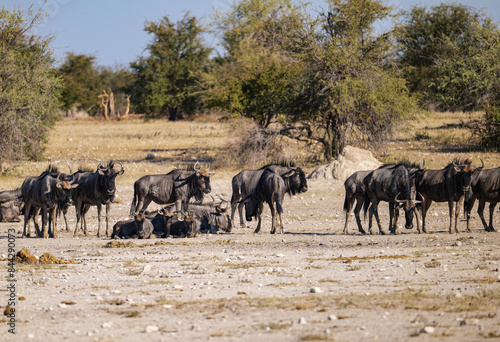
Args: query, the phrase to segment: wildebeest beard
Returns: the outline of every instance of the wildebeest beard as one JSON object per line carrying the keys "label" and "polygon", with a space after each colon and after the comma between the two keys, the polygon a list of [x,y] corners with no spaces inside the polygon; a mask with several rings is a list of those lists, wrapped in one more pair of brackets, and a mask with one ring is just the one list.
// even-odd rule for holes
{"label": "wildebeest beard", "polygon": [[194,195],[196,202],[201,203],[203,200],[204,196],[203,192],[198,189],[197,188]]}

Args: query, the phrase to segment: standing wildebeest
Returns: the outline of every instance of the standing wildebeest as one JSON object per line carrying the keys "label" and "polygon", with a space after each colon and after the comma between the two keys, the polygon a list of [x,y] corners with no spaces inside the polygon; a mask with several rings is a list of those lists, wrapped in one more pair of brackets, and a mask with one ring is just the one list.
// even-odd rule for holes
{"label": "standing wildebeest", "polygon": [[283,235],[284,229],[282,219],[283,208],[282,208],[284,197],[286,190],[284,180],[278,174],[266,169],[262,174],[253,192],[244,199],[246,216],[247,221],[251,221],[253,216],[254,217],[258,218],[258,225],[254,232],[255,233],[259,233],[261,226],[261,217],[263,209],[263,203],[267,202],[270,208],[272,217],[272,223],[271,234],[275,234],[277,225],[276,221],[278,215],[280,231]]}
{"label": "standing wildebeest", "polygon": [[[500,168],[481,170],[477,172],[473,173],[471,181],[471,191],[465,199],[465,203],[464,205],[467,221],[467,231],[471,231],[469,226],[470,214],[476,199],[479,202],[477,211],[485,230],[489,232],[494,232],[496,231],[493,226],[493,218],[494,210],[498,202],[500,202]],[[484,209],[486,201],[490,203],[489,208],[489,224],[488,226],[484,218]]]}
{"label": "standing wildebeest", "polygon": [[[416,185],[417,191],[421,194],[423,199],[422,216],[422,230],[427,233],[425,222],[426,214],[433,201],[438,202],[448,202],[449,210],[449,233],[452,233],[452,217],[455,216],[455,232],[458,233],[457,224],[460,208],[464,198],[471,189],[471,179],[473,173],[484,168],[484,161],[481,167],[472,166],[470,158],[462,161],[456,158],[443,169],[439,170],[425,170],[419,174],[416,180]],[[457,202],[455,208],[453,202]]]}
{"label": "standing wildebeest", "polygon": [[59,173],[56,167],[50,165],[39,177],[27,177],[24,181],[21,187],[22,196],[25,203],[25,207],[23,237],[30,235],[29,226],[29,218],[36,220],[36,216],[41,208],[42,212],[42,238],[48,238],[47,227],[47,220],[50,219],[52,226],[52,235],[55,239],[57,235],[57,229],[55,219],[55,212],[56,206],[62,203],[72,203],[71,193],[73,189],[78,187],[78,184],[73,184],[74,180],[65,174]]}
{"label": "standing wildebeest", "polygon": [[130,216],[133,216],[140,212],[144,212],[152,201],[161,205],[175,203],[177,212],[182,211],[182,204],[186,204],[193,196],[200,202],[203,198],[203,194],[211,191],[209,169],[199,169],[195,168],[195,172],[174,170],[164,175],[146,175],[137,180],[134,184],[134,197],[131,205]]}
{"label": "standing wildebeest", "polygon": [[345,223],[343,233],[347,235],[348,231],[347,228],[350,215],[355,201],[356,201],[356,205],[354,209],[354,212],[359,232],[362,234],[367,234],[362,227],[360,218],[359,213],[363,205],[365,197],[365,187],[364,180],[367,175],[373,171],[356,171],[344,181],[345,193],[344,210],[346,214]]}
{"label": "standing wildebeest", "polygon": [[80,219],[82,220],[81,225],[86,236],[88,232],[85,216],[91,206],[97,206],[98,222],[98,227],[97,236],[100,237],[101,209],[102,205],[106,205],[106,236],[108,236],[110,202],[113,202],[116,190],[115,182],[116,176],[124,173],[123,165],[119,162],[121,169],[115,170],[115,161],[111,160],[105,167],[99,164],[96,171],[92,172],[84,170],[80,170],[73,175],[75,182],[80,185],[73,191],[73,197],[77,220],[74,235],[76,236]]}
{"label": "standing wildebeest", "polygon": [[381,227],[378,212],[378,203],[381,201],[389,202],[389,231],[394,234],[398,234],[397,224],[397,220],[399,212],[397,209],[398,203],[402,205],[405,212],[405,228],[410,229],[413,227],[413,217],[416,201],[415,181],[410,176],[407,164],[403,163],[395,165],[384,165],[371,172],[364,178],[365,190],[364,211],[365,215],[371,203],[369,218],[369,232],[373,235],[372,226],[372,217],[374,214],[380,234],[386,234]]}
{"label": "standing wildebeest", "polygon": [[240,219],[240,226],[245,227],[242,211],[244,204],[241,200],[244,197],[252,194],[263,173],[266,169],[271,171],[281,176],[285,183],[286,192],[291,196],[301,192],[306,192],[308,188],[304,171],[299,167],[294,166],[293,163],[281,162],[282,163],[271,165],[267,165],[257,170],[243,170],[233,177],[232,182],[231,213],[231,222],[234,223],[234,217],[237,205]]}

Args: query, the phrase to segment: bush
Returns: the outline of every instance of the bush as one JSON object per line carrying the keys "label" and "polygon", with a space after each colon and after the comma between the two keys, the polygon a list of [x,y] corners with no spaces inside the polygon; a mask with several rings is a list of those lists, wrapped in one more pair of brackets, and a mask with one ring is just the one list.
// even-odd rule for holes
{"label": "bush", "polygon": [[494,150],[498,152],[500,151],[500,107],[496,106],[491,106],[486,109],[483,121],[476,121],[473,127],[473,134],[480,139],[480,147],[485,150]]}

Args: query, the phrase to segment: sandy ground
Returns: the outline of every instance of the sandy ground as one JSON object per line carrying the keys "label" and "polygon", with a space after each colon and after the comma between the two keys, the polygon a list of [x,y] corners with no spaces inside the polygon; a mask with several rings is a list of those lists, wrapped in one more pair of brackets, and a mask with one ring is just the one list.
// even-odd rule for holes
{"label": "sandy ground", "polygon": [[[17,289],[16,318],[16,339],[24,341],[207,341],[308,341],[321,340],[344,341],[457,341],[500,340],[500,290],[499,285],[500,233],[485,233],[475,212],[472,220],[474,233],[465,233],[465,222],[459,222],[461,234],[448,234],[448,206],[432,204],[428,221],[430,234],[417,234],[415,229],[396,236],[379,235],[365,236],[358,235],[353,216],[349,226],[350,235],[343,235],[344,214],[342,210],[344,192],[342,182],[313,181],[309,183],[309,192],[292,198],[285,197],[285,234],[270,235],[269,209],[265,209],[262,234],[253,234],[256,223],[251,221],[248,228],[235,228],[231,234],[202,235],[192,239],[167,239],[133,240],[134,247],[106,248],[109,238],[96,238],[96,210],[92,209],[88,221],[93,236],[73,238],[72,233],[61,231],[58,239],[21,238],[22,223],[0,225],[0,253],[4,259],[7,253],[7,229],[15,227],[17,231],[16,249],[27,248],[38,257],[47,252],[59,258],[72,259],[79,263],[62,265],[16,264]],[[118,181],[118,197],[125,203],[112,206],[111,223],[126,218],[132,196],[132,186],[120,186]],[[213,192],[230,192],[230,179],[212,179]],[[0,290],[1,304],[5,308],[7,296],[7,261],[1,261],[5,280]],[[386,231],[388,222],[387,205],[380,205],[380,214]],[[8,325],[3,325],[0,341],[12,341]],[[75,222],[72,208],[68,215],[73,230]]]}

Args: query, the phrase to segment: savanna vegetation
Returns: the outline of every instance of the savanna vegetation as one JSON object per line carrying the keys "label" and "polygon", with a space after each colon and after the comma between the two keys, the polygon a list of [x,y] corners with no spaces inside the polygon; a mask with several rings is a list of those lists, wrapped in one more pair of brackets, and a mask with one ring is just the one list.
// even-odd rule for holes
{"label": "savanna vegetation", "polygon": [[[147,21],[144,28],[151,38],[145,49],[147,53],[126,67],[105,67],[96,65],[94,56],[69,53],[57,68],[50,47],[50,38],[30,36],[30,28],[36,25],[42,14],[2,10],[0,16],[0,75],[2,82],[0,93],[0,160],[41,159],[48,131],[62,112],[83,111],[94,117],[125,119],[130,113],[140,113],[147,119],[181,120],[204,116],[229,121],[233,130],[240,133],[231,142],[231,154],[217,156],[240,166],[272,158],[288,144],[300,146],[300,154],[289,156],[312,160],[333,160],[347,144],[378,148],[410,125],[417,118],[427,118],[441,111],[483,112],[480,116],[475,115],[463,126],[476,138],[461,142],[469,149],[498,150],[500,131],[500,88],[499,81],[500,34],[497,24],[477,9],[457,4],[443,4],[430,8],[415,6],[408,12],[398,13],[382,0],[327,0],[325,8],[312,9],[310,4],[288,0],[239,0],[224,12],[217,12],[213,17],[210,26],[206,27],[188,13],[178,22],[172,22],[167,15],[156,22]],[[221,50],[215,51],[204,42],[202,34],[209,31],[219,39]],[[378,23],[389,21],[395,23],[384,31]],[[425,136],[415,136],[418,141]]]}

